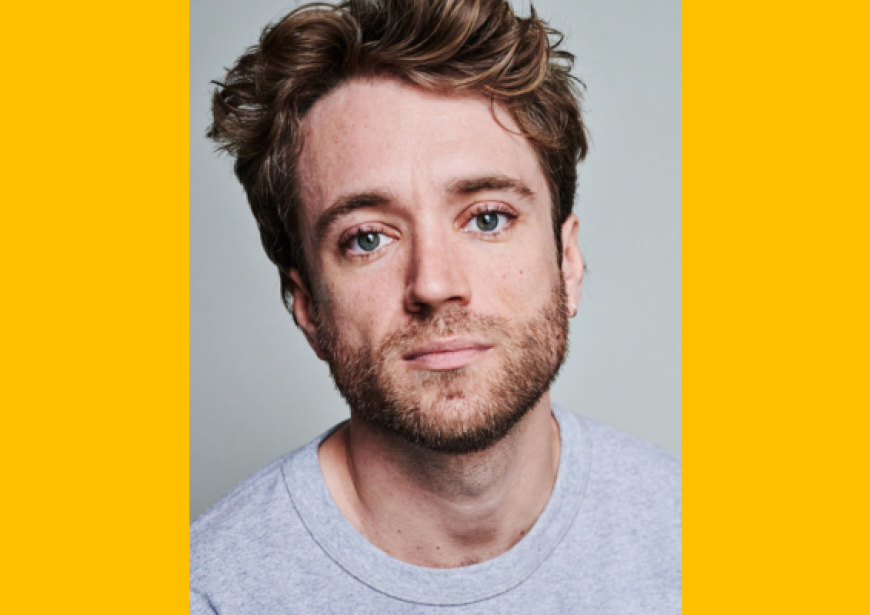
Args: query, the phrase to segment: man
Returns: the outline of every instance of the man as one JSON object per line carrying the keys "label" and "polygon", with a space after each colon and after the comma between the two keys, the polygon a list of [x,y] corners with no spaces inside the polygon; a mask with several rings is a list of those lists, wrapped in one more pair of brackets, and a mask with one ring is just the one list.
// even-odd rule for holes
{"label": "man", "polygon": [[191,611],[199,613],[530,612],[673,613],[680,609],[680,525],[679,464],[665,452],[551,406],[549,389],[565,356],[568,324],[580,297],[583,263],[576,241],[577,219],[572,213],[577,165],[588,149],[568,54],[558,49],[553,31],[534,16],[518,19],[503,0],[354,0],[335,7],[302,7],[266,30],[259,44],[241,57],[215,92],[212,137],[236,158],[236,174],[245,188],[268,254],[278,268],[286,304],[317,356],[328,363],[337,387],[351,407],[351,420],[260,471],[196,521],[191,529]]}

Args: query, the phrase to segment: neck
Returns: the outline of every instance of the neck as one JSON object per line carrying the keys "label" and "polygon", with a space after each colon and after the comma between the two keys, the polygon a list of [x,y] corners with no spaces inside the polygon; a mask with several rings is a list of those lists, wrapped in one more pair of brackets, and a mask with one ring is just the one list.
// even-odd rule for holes
{"label": "neck", "polygon": [[350,423],[327,438],[319,450],[320,464],[329,490],[339,509],[352,526],[377,547],[400,560],[419,566],[442,568],[465,566],[496,557],[516,544],[534,524],[549,499],[555,481],[560,455],[560,441],[557,424],[551,413],[549,394],[545,393],[536,405],[504,439],[484,451],[460,455],[447,454],[424,450],[373,428],[352,416]]}

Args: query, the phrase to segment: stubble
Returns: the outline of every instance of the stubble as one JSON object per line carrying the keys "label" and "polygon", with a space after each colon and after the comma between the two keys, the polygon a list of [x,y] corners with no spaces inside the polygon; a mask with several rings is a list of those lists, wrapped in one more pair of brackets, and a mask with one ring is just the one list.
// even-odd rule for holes
{"label": "stubble", "polygon": [[[561,279],[537,314],[526,322],[509,321],[503,318],[476,314],[464,307],[452,306],[419,315],[400,330],[388,335],[376,348],[366,345],[355,348],[348,347],[328,319],[318,315],[318,338],[337,388],[357,416],[372,426],[429,450],[448,454],[463,454],[485,450],[504,438],[534,406],[553,383],[567,355],[568,318],[564,284]],[[411,350],[430,341],[448,337],[468,337],[493,343],[494,360],[446,371],[408,369],[401,358]]]}

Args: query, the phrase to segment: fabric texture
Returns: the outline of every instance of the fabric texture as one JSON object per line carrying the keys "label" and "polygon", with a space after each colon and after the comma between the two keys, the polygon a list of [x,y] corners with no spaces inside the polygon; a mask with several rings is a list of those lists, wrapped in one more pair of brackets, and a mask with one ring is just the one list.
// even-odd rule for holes
{"label": "fabric texture", "polygon": [[530,532],[508,552],[483,563],[456,569],[432,569],[409,565],[384,553],[359,534],[341,514],[330,495],[319,467],[317,448],[331,431],[262,469],[197,519],[190,528],[190,611],[197,614],[346,613],[600,613],[637,614],[679,613],[681,609],[681,477],[679,460],[656,447],[553,406],[563,442],[558,474],[550,500]]}

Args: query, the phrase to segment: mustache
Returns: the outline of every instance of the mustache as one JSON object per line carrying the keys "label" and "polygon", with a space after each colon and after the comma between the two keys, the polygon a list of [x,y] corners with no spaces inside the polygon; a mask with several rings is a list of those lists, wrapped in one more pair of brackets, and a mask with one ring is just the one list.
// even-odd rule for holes
{"label": "mustache", "polygon": [[[525,326],[525,338],[516,328],[516,318],[478,314],[467,307],[453,304],[441,306],[437,309],[426,309],[411,316],[403,326],[385,336],[381,342],[374,345],[366,343],[357,348],[347,346],[338,329],[332,326],[320,300],[315,300],[314,305],[318,344],[326,356],[331,370],[335,375],[334,365],[365,364],[372,370],[376,364],[383,364],[396,356],[400,357],[417,347],[437,338],[456,337],[469,337],[475,340],[507,347],[525,347],[529,345],[528,334],[536,335]],[[562,321],[567,328],[568,311],[564,283],[561,279],[552,289],[549,305],[544,306],[539,327],[555,326]]]}
{"label": "mustache", "polygon": [[478,314],[462,306],[451,306],[437,312],[413,319],[404,327],[388,335],[379,346],[377,354],[381,356],[394,355],[403,355],[420,345],[437,338],[464,336],[484,339],[491,342],[496,342],[502,339],[509,330],[509,320],[505,318]]}

